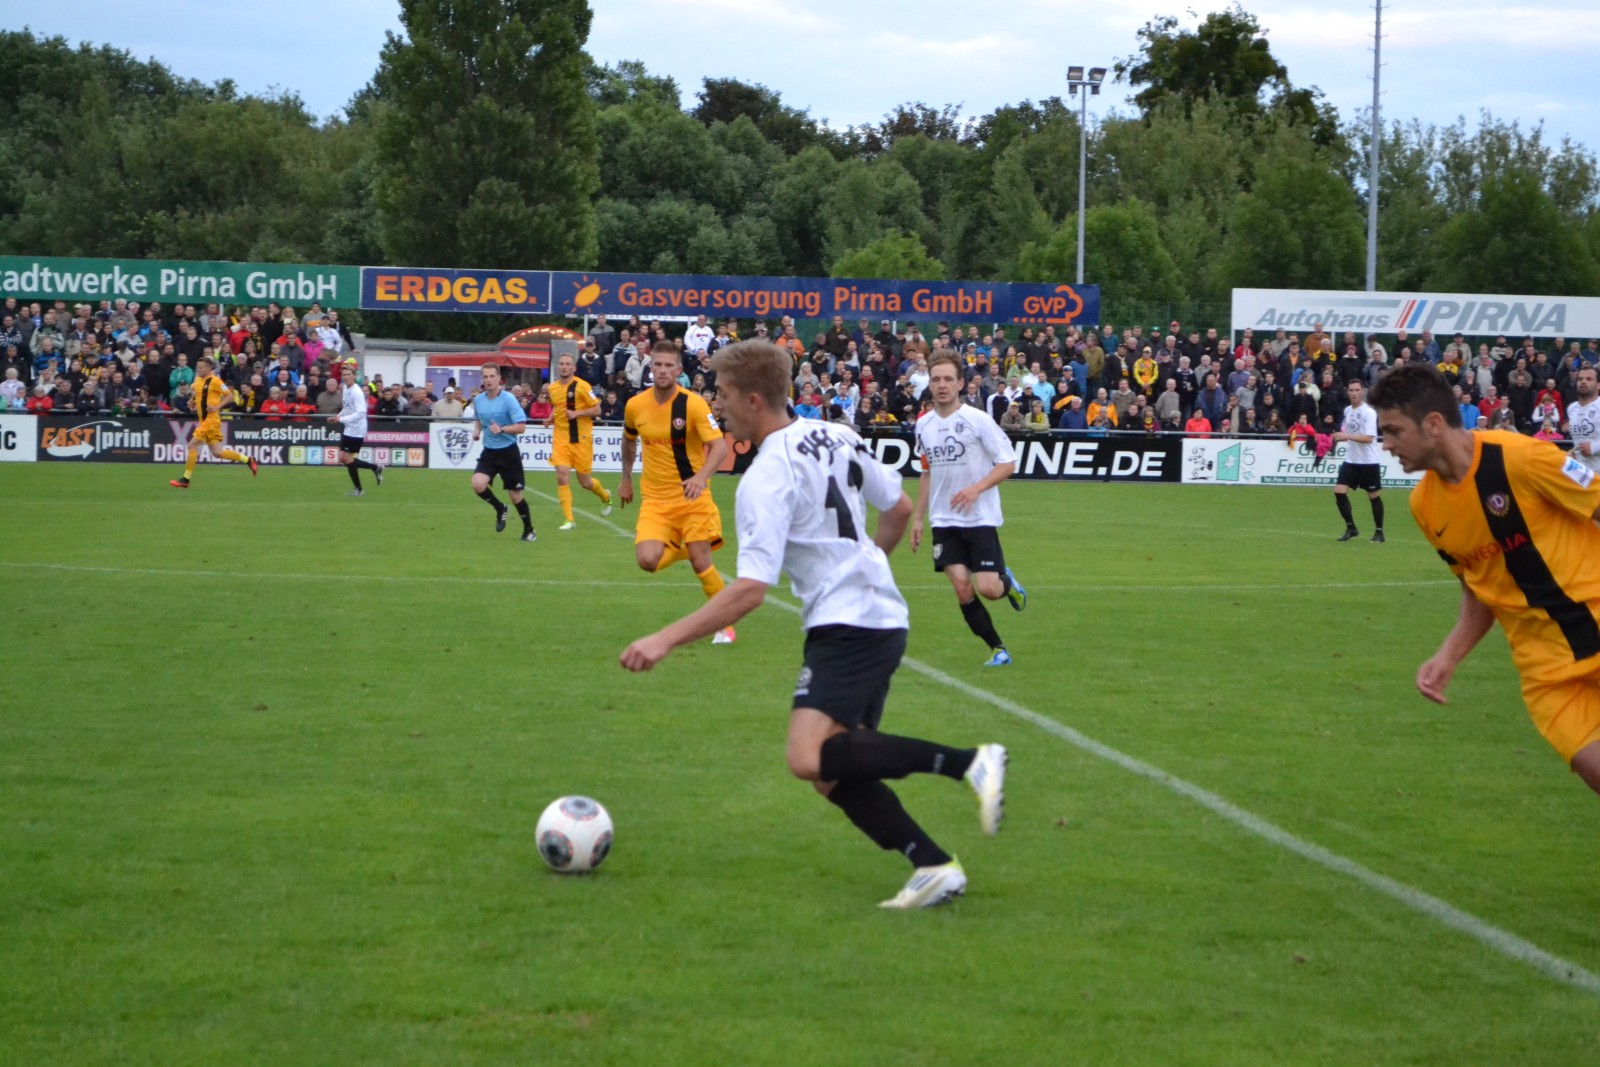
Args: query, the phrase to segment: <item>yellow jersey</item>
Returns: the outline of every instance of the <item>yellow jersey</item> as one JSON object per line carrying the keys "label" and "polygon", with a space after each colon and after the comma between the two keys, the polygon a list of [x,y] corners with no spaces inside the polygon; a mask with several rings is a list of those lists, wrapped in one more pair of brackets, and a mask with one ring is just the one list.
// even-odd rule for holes
{"label": "yellow jersey", "polygon": [[678,385],[667,403],[658,403],[651,388],[629,398],[624,410],[624,431],[627,438],[640,442],[642,455],[641,490],[646,497],[681,498],[681,483],[693,476],[705,462],[705,445],[723,436],[703,398]]}
{"label": "yellow jersey", "polygon": [[232,390],[215,374],[201,378],[197,377],[193,382],[191,402],[195,416],[202,422],[220,422],[222,408],[232,397]]}
{"label": "yellow jersey", "polygon": [[570,419],[567,413],[596,406],[598,402],[587,381],[575,376],[568,382],[563,384],[559,379],[550,383],[550,401],[552,409],[553,440],[557,442],[582,443],[592,440],[593,416]]}
{"label": "yellow jersey", "polygon": [[1409,506],[1425,537],[1476,598],[1489,607],[1507,635],[1515,665],[1528,681],[1554,681],[1591,672],[1600,649],[1600,533],[1592,517],[1600,506],[1600,477],[1553,444],[1507,431],[1473,432],[1474,458],[1463,481],[1451,485],[1429,470],[1411,494]]}

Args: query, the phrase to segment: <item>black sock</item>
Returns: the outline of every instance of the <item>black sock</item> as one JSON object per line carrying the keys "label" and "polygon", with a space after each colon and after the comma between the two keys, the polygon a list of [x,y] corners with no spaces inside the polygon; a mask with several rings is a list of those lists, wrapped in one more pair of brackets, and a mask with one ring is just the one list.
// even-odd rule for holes
{"label": "black sock", "polygon": [[362,486],[358,470],[356,464],[352,463],[346,465],[347,472],[356,490],[361,490]]}
{"label": "black sock", "polygon": [[974,595],[973,599],[961,605],[961,610],[965,620],[972,632],[986,642],[991,649],[1003,648],[1003,643],[994,626],[987,610],[980,598]]}
{"label": "black sock", "polygon": [[1372,497],[1370,500],[1375,526],[1377,531],[1381,531],[1384,523],[1384,507],[1381,497]]}
{"label": "black sock", "polygon": [[958,749],[918,739],[885,734],[872,730],[853,730],[833,735],[821,745],[819,776],[822,781],[845,782],[902,778],[915,773],[937,774],[957,780],[962,778],[976,756],[976,749]]}
{"label": "black sock", "polygon": [[1002,582],[1002,596],[1008,594],[1014,586],[1009,573],[1002,571],[1000,575]]}
{"label": "black sock", "polygon": [[526,500],[514,501],[514,505],[523,523],[525,533],[532,532],[533,528],[530,511]]}
{"label": "black sock", "polygon": [[379,469],[377,464],[358,458],[350,466],[375,471]]}
{"label": "black sock", "polygon": [[505,511],[505,507],[499,499],[495,496],[490,488],[486,487],[485,489],[477,494],[480,498],[484,500],[499,514]]}
{"label": "black sock", "polygon": [[1336,494],[1336,501],[1339,512],[1341,516],[1345,521],[1348,528],[1354,529],[1355,527],[1352,508],[1348,498],[1348,494]]}
{"label": "black sock", "polygon": [[937,845],[905,810],[895,792],[882,782],[873,780],[837,784],[828,795],[829,801],[842,810],[854,825],[883,850],[899,852],[907,857],[914,867],[938,866],[950,862],[952,858]]}

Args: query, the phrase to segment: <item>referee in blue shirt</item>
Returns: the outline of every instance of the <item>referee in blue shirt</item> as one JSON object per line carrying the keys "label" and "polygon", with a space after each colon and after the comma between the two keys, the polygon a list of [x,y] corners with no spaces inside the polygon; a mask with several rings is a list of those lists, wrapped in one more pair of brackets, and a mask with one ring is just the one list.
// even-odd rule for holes
{"label": "referee in blue shirt", "polygon": [[482,440],[483,447],[472,478],[473,491],[496,511],[496,532],[505,531],[508,508],[495,496],[490,487],[493,479],[497,474],[522,520],[524,529],[521,540],[531,542],[538,540],[524,496],[525,476],[517,437],[525,428],[526,416],[513,396],[502,389],[499,366],[491,363],[481,367],[483,390],[472,402],[475,420],[473,440]]}

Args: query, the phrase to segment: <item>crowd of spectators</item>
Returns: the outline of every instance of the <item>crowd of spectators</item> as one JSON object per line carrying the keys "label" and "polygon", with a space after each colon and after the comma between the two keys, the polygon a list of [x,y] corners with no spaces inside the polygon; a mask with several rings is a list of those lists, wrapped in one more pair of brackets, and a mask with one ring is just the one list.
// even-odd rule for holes
{"label": "crowd of spectators", "polygon": [[[859,428],[907,425],[929,406],[927,358],[941,347],[958,352],[966,368],[963,402],[984,409],[1008,431],[1300,437],[1336,431],[1352,379],[1370,385],[1389,366],[1420,361],[1436,366],[1458,390],[1465,424],[1563,438],[1576,367],[1600,365],[1600,342],[1557,338],[1543,346],[1530,336],[1514,347],[1503,336],[1471,343],[1459,333],[1443,344],[1430,333],[1337,337],[1319,325],[1304,335],[1279,329],[1269,338],[1247,329],[1235,340],[1213,328],[1065,327],[998,326],[858,320],[852,327],[839,315],[806,343],[793,320],[709,323],[703,315],[674,338],[683,347],[682,385],[713,400],[716,380],[709,361],[718,349],[748,336],[765,339],[790,352],[794,363],[794,408],[801,417],[854,423]],[[341,402],[338,374],[330,368],[350,352],[351,336],[336,311],[314,304],[303,313],[275,304],[247,309],[102,301],[99,307],[22,305],[13,297],[0,310],[0,410],[34,412],[186,413],[197,358],[212,355],[225,382],[237,390],[240,410],[277,420],[336,413]],[[601,423],[620,423],[627,399],[648,386],[653,345],[669,338],[667,323],[633,317],[619,326],[600,315],[581,342],[576,371],[601,399]],[[451,382],[436,394],[426,386],[385,385],[377,375],[367,384],[372,415],[457,418],[469,414],[472,397]],[[534,381],[511,385],[511,392],[535,423],[549,416],[548,385]]]}
{"label": "crowd of spectators", "polygon": [[196,364],[202,356],[212,358],[223,381],[238,392],[240,409],[277,418],[310,416],[339,408],[338,377],[329,367],[352,350],[352,336],[336,311],[314,303],[302,314],[277,304],[226,311],[218,305],[139,303],[120,299],[70,307],[62,300],[47,308],[6,297],[0,315],[0,410],[23,410],[33,414],[88,413],[134,414],[189,413]]}

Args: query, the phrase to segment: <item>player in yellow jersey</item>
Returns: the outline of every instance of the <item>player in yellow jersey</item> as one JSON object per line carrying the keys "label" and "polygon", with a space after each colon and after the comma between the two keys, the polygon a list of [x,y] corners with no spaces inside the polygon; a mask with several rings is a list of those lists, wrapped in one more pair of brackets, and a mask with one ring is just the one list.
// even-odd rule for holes
{"label": "player in yellow jersey", "polygon": [[1549,442],[1506,431],[1465,431],[1452,390],[1442,374],[1426,364],[1407,364],[1380,376],[1371,394],[1384,447],[1408,470],[1425,472],[1409,501],[1424,536],[1463,584],[1458,619],[1437,652],[1417,669],[1416,686],[1423,696],[1442,704],[1454,670],[1497,620],[1504,630],[1521,680],[1522,697],[1538,730],[1589,787],[1600,794],[1600,566],[1600,476]]}
{"label": "player in yellow jersey", "polygon": [[593,418],[600,413],[600,403],[594,396],[589,383],[575,375],[576,359],[570,353],[558,357],[556,378],[550,385],[551,416],[547,422],[553,429],[551,464],[555,467],[559,501],[566,519],[558,530],[569,531],[575,527],[570,476],[575,471],[581,486],[602,501],[602,517],[611,512],[611,494],[592,477],[593,455]]}
{"label": "player in yellow jersey", "polygon": [[171,486],[181,489],[188,488],[199,457],[199,446],[205,445],[214,457],[225,461],[248,465],[253,477],[257,474],[257,461],[222,445],[223,438],[221,416],[222,409],[234,401],[234,393],[215,373],[215,363],[211,357],[202,355],[196,362],[196,376],[192,389],[192,402],[195,415],[199,421],[187,446],[184,474],[179,478],[168,481]]}
{"label": "player in yellow jersey", "polygon": [[[712,562],[712,552],[722,546],[721,516],[707,484],[726,456],[727,443],[705,400],[679,385],[682,352],[674,342],[656,342],[651,353],[651,388],[631,397],[625,408],[621,477],[616,497],[625,508],[634,498],[632,472],[636,455],[643,448],[642,496],[636,527],[635,550],[639,568],[655,573],[687,557],[708,599],[716,595],[726,584]],[[713,643],[731,643],[736,637],[731,625],[715,634]]]}

